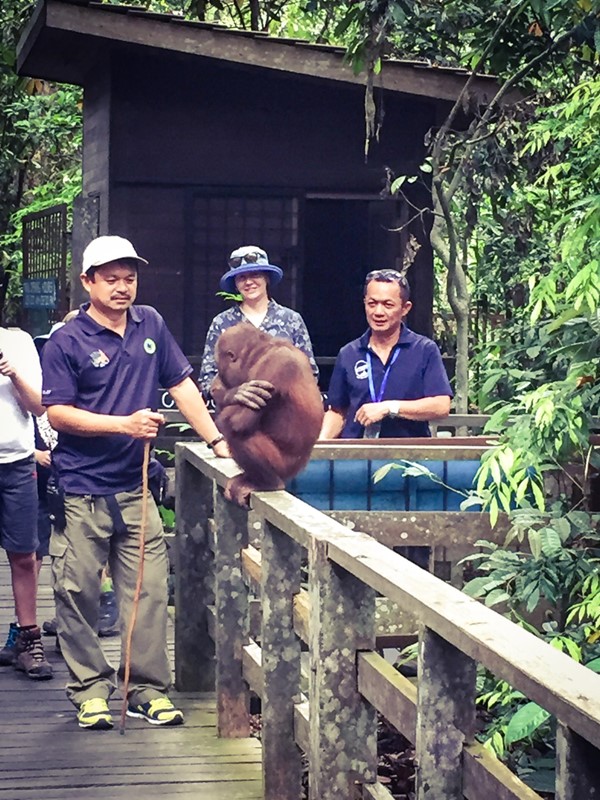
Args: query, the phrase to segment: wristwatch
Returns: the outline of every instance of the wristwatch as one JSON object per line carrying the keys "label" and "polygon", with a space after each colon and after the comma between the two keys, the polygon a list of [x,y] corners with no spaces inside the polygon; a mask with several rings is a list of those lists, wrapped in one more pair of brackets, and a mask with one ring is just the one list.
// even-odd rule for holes
{"label": "wristwatch", "polygon": [[222,434],[220,434],[211,441],[206,443],[208,448],[212,450],[213,450],[216,445],[221,442],[225,440],[225,436]]}
{"label": "wristwatch", "polygon": [[400,401],[389,401],[389,409],[388,415],[391,417],[400,417]]}

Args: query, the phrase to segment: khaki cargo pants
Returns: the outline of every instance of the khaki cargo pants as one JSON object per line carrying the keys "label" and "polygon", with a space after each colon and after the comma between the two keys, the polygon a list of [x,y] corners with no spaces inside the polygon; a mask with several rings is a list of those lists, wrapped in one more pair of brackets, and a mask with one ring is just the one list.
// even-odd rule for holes
{"label": "khaki cargo pants", "polygon": [[[121,661],[118,677],[123,678],[125,645],[135,590],[139,561],[139,538],[142,514],[142,490],[115,494],[127,532],[116,533],[105,497],[65,495],[66,528],[53,531],[50,544],[59,639],[71,679],[67,686],[67,696],[77,706],[91,698],[109,699],[116,687],[115,669],[105,658],[97,633],[101,572],[107,562],[110,566],[118,603],[121,628]],[[132,642],[129,701],[134,704],[147,702],[166,693],[172,683],[167,647],[167,587],[168,561],[162,525],[155,502],[150,495],[148,501],[143,582]]]}

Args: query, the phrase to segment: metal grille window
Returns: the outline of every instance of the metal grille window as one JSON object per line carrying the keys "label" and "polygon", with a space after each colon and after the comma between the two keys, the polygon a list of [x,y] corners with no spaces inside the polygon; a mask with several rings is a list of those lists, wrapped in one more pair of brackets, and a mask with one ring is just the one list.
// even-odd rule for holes
{"label": "metal grille window", "polygon": [[56,304],[54,309],[50,309],[52,317],[61,318],[68,309],[68,292],[66,274],[67,248],[66,236],[67,216],[67,206],[62,204],[41,211],[26,215],[23,219],[23,277],[25,282],[37,282],[47,287],[53,282],[56,295]]}
{"label": "metal grille window", "polygon": [[254,244],[265,249],[271,262],[281,266],[284,271],[284,280],[277,288],[277,300],[286,306],[297,307],[299,303],[298,258],[299,202],[295,197],[239,196],[212,196],[194,195],[191,204],[191,217],[188,235],[187,273],[185,307],[184,346],[187,353],[199,354],[203,349],[206,331],[213,317],[228,306],[216,294],[219,290],[219,279],[227,269],[227,259],[230,252],[240,245]]}

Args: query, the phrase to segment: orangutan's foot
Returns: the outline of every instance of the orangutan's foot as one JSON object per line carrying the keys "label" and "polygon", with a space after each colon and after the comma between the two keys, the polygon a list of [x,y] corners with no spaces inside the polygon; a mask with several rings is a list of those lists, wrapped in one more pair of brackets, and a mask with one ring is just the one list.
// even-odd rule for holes
{"label": "orangutan's foot", "polygon": [[224,491],[224,495],[227,500],[245,508],[249,507],[250,493],[257,491],[270,491],[285,489],[285,484],[281,481],[276,485],[272,485],[268,487],[260,487],[250,481],[244,473],[236,476],[228,481]]}

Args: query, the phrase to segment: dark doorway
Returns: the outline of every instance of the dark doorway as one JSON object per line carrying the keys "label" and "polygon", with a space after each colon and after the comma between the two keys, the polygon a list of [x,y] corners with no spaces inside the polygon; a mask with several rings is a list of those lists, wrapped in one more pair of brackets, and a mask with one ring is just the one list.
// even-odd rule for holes
{"label": "dark doorway", "polygon": [[[398,202],[366,199],[308,198],[305,203],[304,225],[304,264],[302,293],[303,299],[302,312],[311,336],[314,352],[319,359],[333,359],[343,345],[362,334],[367,327],[362,302],[362,288],[366,273],[371,270],[385,267],[400,268],[403,243],[401,235],[393,230],[398,227]],[[331,365],[321,363],[321,386],[327,388]]]}

